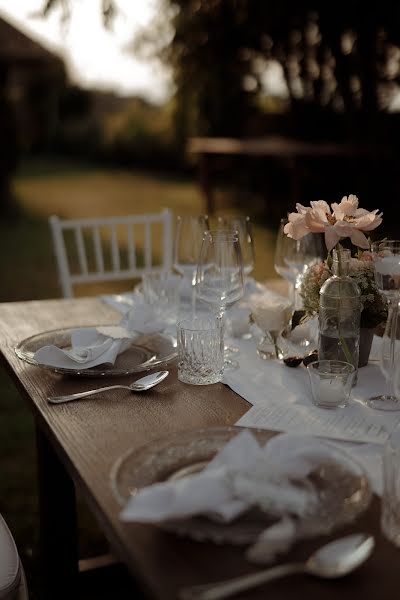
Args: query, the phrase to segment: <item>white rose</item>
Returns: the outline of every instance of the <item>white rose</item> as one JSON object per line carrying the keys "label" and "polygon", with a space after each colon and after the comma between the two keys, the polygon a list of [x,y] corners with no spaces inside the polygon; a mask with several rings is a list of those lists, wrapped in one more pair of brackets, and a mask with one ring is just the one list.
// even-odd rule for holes
{"label": "white rose", "polygon": [[282,298],[268,298],[270,299],[259,300],[252,308],[252,319],[262,331],[266,332],[271,331],[281,332],[289,322],[292,315],[292,304],[288,299]]}

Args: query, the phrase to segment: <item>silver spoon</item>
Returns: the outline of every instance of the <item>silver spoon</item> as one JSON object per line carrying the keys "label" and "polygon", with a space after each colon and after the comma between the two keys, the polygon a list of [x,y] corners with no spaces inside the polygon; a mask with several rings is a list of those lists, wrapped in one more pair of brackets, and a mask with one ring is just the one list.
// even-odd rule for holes
{"label": "silver spoon", "polygon": [[240,592],[270,581],[292,574],[305,573],[324,578],[339,578],[351,572],[363,563],[370,555],[374,546],[374,537],[366,534],[354,534],[339,539],[323,546],[313,554],[303,563],[291,563],[280,565],[252,574],[214,583],[185,588],[178,593],[181,600],[216,600],[232,596]]}
{"label": "silver spoon", "polygon": [[134,382],[128,386],[122,385],[114,385],[90,390],[73,394],[60,396],[52,396],[48,397],[48,402],[57,404],[71,401],[88,396],[110,390],[117,389],[126,389],[137,392],[140,391],[145,391],[155,386],[168,376],[169,371],[160,371],[146,376]]}

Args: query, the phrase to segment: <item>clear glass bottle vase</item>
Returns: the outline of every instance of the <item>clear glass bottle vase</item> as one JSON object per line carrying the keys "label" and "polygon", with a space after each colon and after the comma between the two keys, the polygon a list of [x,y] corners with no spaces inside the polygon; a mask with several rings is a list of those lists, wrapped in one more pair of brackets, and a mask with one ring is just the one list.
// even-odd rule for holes
{"label": "clear glass bottle vase", "polygon": [[319,321],[319,360],[339,360],[353,364],[357,372],[358,367],[361,305],[361,294],[358,286],[354,279],[349,276],[350,250],[333,250],[333,274],[322,286],[320,292]]}

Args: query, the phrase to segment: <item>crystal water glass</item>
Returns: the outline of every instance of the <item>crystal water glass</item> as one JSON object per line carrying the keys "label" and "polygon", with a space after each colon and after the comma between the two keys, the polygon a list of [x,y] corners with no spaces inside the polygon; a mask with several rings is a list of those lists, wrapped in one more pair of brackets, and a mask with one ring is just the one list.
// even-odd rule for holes
{"label": "crystal water glass", "polygon": [[384,295],[388,304],[388,316],[384,334],[382,338],[380,364],[382,373],[385,377],[387,388],[387,393],[382,395],[369,398],[367,402],[370,407],[381,410],[390,411],[400,410],[400,402],[399,389],[395,390],[396,370],[396,365],[400,356],[399,348],[400,328],[399,310],[400,294],[400,240],[384,240],[372,244],[371,249],[374,265],[375,280],[380,293]]}
{"label": "crystal water glass", "polygon": [[185,383],[197,385],[205,385],[220,382],[222,377],[224,368],[224,344],[222,319],[218,317],[207,317],[201,318],[197,317],[180,321],[177,325],[178,369],[178,379]]}

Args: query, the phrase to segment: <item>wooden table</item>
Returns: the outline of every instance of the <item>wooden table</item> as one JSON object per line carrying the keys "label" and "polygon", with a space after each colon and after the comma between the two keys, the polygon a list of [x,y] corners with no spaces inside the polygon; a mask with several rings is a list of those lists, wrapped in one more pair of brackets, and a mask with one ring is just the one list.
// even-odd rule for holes
{"label": "wooden table", "polygon": [[[170,376],[154,390],[134,397],[120,392],[83,401],[56,406],[47,404],[47,395],[69,393],[93,387],[97,380],[63,377],[22,362],[14,355],[14,345],[26,337],[42,331],[63,326],[114,323],[120,318],[113,310],[96,299],[80,299],[0,304],[0,342],[4,362],[12,378],[31,408],[37,428],[42,548],[46,577],[48,598],[74,598],[77,569],[74,484],[78,487],[96,516],[116,555],[127,567],[149,597],[160,599],[174,599],[181,586],[206,582],[253,571],[253,567],[243,560],[243,549],[198,542],[176,537],[153,526],[120,523],[118,516],[120,509],[110,488],[110,471],[116,459],[132,447],[138,447],[168,433],[202,427],[234,424],[248,409],[248,403],[222,384],[210,386],[191,386],[180,383],[172,366]],[[367,530],[376,534],[377,548],[370,560],[359,570],[345,579],[326,583],[306,576],[298,576],[268,584],[269,597],[287,600],[302,597],[336,599],[340,593],[343,599],[394,598],[400,583],[398,568],[400,553],[379,534],[379,501],[375,498],[370,508],[349,530]],[[298,544],[289,558],[304,558],[321,540]],[[247,598],[264,598],[267,588],[261,588],[243,596]]]}
{"label": "wooden table", "polygon": [[301,200],[301,178],[297,162],[302,159],[341,158],[348,160],[349,158],[370,156],[372,152],[371,148],[365,146],[356,146],[348,144],[328,142],[311,142],[279,136],[270,136],[265,138],[229,138],[207,137],[195,137],[188,140],[187,153],[198,156],[199,182],[206,201],[206,210],[209,215],[215,213],[215,198],[212,177],[213,164],[217,156],[243,156],[269,158],[284,160],[288,167],[290,186],[290,201],[293,206]]}

